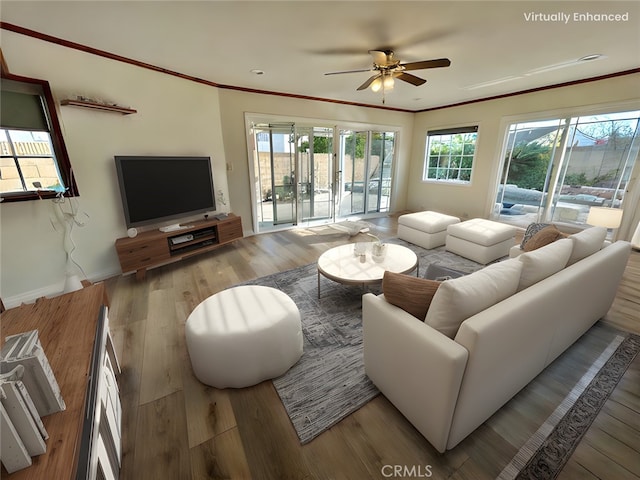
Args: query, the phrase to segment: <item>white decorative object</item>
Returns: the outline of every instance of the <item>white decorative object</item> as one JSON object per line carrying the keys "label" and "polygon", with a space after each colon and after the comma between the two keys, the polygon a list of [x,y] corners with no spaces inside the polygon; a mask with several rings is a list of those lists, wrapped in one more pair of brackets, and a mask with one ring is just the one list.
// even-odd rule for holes
{"label": "white decorative object", "polygon": [[386,252],[386,244],[379,242],[374,242],[372,246],[372,254],[374,261],[380,261],[385,258],[384,257]]}
{"label": "white decorative object", "polygon": [[366,255],[367,247],[367,242],[356,242],[354,245],[354,256],[359,257],[364,256]]}
{"label": "white decorative object", "polygon": [[23,382],[40,416],[44,416],[64,410],[66,406],[61,394],[60,389],[45,353],[40,343],[37,330],[33,330],[18,335],[8,336],[0,354],[0,371],[4,373],[11,371],[18,365],[22,365],[25,369],[23,378]]}
{"label": "white decorative object", "polygon": [[[86,277],[79,264],[73,258],[73,252],[77,249],[72,237],[73,226],[83,227],[86,223],[78,219],[79,213],[69,199],[70,208],[69,212],[64,212],[63,205],[66,201],[65,196],[60,196],[53,200],[53,206],[57,224],[63,228],[63,246],[66,256],[65,281],[63,293],[67,293],[81,289],[82,285],[77,275],[76,270],[78,270]],[[90,217],[84,212],[82,215],[87,219]],[[56,230],[56,223],[52,221],[52,224]]]}
{"label": "white decorative object", "polygon": [[[31,466],[32,461],[25,447],[9,417],[2,403],[0,403],[0,457],[5,468],[9,474],[14,472]],[[0,390],[0,398],[5,394]]]}
{"label": "white decorative object", "polygon": [[2,404],[22,441],[29,455],[34,456],[40,455],[46,453],[46,445],[44,440],[48,435],[32,402],[29,394],[22,382],[18,380],[2,383],[0,386],[5,396],[2,400]]}

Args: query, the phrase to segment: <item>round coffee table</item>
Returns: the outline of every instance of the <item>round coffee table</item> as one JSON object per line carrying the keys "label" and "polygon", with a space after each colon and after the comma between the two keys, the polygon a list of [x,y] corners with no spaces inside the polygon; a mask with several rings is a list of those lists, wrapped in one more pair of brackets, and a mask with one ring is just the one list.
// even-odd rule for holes
{"label": "round coffee table", "polygon": [[381,282],[385,271],[390,271],[396,273],[409,273],[416,269],[416,274],[419,275],[418,257],[410,248],[393,244],[385,244],[386,253],[382,258],[374,258],[372,254],[372,242],[367,242],[365,255],[356,255],[354,251],[354,242],[329,249],[320,256],[317,263],[318,279],[318,298],[320,298],[320,275],[341,284],[365,286]]}

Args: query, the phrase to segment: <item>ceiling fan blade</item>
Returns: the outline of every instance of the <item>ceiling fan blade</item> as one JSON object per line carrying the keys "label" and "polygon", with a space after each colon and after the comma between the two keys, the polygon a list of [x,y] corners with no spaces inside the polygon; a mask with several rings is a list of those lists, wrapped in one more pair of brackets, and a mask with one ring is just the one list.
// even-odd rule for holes
{"label": "ceiling fan blade", "polygon": [[410,83],[416,86],[419,86],[427,82],[426,81],[426,80],[418,77],[414,75],[402,72],[398,72],[393,74],[394,77],[399,79],[400,80]]}
{"label": "ceiling fan blade", "polygon": [[401,68],[402,66],[404,70],[416,70],[432,68],[448,67],[451,63],[449,59],[445,58],[440,59],[430,60],[400,64]]}
{"label": "ceiling fan blade", "polygon": [[353,70],[341,71],[329,72],[323,74],[325,75],[334,75],[339,74],[354,73],[365,72],[374,71],[370,68],[366,68],[368,69],[361,69]]}
{"label": "ceiling fan blade", "polygon": [[374,75],[357,88],[358,91],[367,89],[373,82],[376,79],[382,76],[380,75],[382,74],[376,74],[378,75]]}

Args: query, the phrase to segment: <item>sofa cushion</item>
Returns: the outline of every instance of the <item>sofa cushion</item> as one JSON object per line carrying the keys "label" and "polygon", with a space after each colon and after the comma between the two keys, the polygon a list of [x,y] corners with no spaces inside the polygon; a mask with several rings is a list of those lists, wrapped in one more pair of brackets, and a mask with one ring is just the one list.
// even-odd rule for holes
{"label": "sofa cushion", "polygon": [[520,248],[524,250],[524,247],[533,236],[543,229],[552,225],[547,223],[530,223],[527,227],[520,245]]}
{"label": "sofa cushion", "polygon": [[385,299],[390,303],[406,311],[422,321],[424,321],[433,297],[440,285],[439,281],[421,278],[403,274],[386,271],[383,276],[382,287]]}
{"label": "sofa cushion", "polygon": [[526,253],[532,251],[566,237],[564,233],[560,232],[555,225],[550,225],[540,230],[527,241],[523,249]]}
{"label": "sofa cushion", "polygon": [[447,227],[447,235],[462,239],[474,244],[485,246],[492,246],[503,242],[512,240],[515,236],[516,228],[510,225],[481,218],[474,218],[463,222],[452,224]]}
{"label": "sofa cushion", "polygon": [[568,265],[575,263],[587,257],[601,249],[606,238],[607,230],[603,227],[596,226],[588,228],[569,237],[573,242],[573,249],[571,257],[569,258]]}
{"label": "sofa cushion", "polygon": [[443,282],[437,290],[426,315],[425,323],[449,337],[454,338],[462,322],[473,315],[501,301],[515,293],[518,286],[522,267],[522,263],[515,258],[490,265],[469,275]]}
{"label": "sofa cushion", "polygon": [[523,265],[518,287],[518,291],[522,290],[565,268],[572,252],[573,247],[573,243],[570,239],[566,238],[557,241],[535,250],[521,254],[517,258]]}

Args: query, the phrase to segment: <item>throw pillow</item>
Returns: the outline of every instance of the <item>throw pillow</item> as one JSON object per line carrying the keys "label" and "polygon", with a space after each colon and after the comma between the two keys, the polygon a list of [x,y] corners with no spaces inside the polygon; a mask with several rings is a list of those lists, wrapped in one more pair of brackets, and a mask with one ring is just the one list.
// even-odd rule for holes
{"label": "throw pillow", "polygon": [[573,242],[573,251],[567,265],[571,265],[596,252],[602,248],[608,231],[603,227],[596,226],[588,228],[569,237]]}
{"label": "throw pillow", "polygon": [[523,237],[520,247],[523,251],[527,242],[537,233],[541,230],[551,225],[547,223],[532,223],[528,225],[528,226]]}
{"label": "throw pillow", "polygon": [[420,320],[424,321],[428,309],[431,303],[433,297],[440,285],[437,281],[386,271],[383,276],[382,287],[383,293],[386,301],[406,311]]}
{"label": "throw pillow", "polygon": [[567,238],[557,241],[535,250],[524,253],[517,258],[523,265],[518,287],[518,291],[522,290],[556,273],[561,270],[566,266],[573,249],[572,241]]}
{"label": "throw pillow", "polygon": [[565,238],[565,234],[559,231],[555,225],[550,225],[545,227],[540,230],[528,240],[523,249],[526,253],[537,249],[547,245],[563,238]]}
{"label": "throw pillow", "polygon": [[449,337],[454,338],[463,321],[514,294],[518,286],[522,267],[522,263],[516,259],[510,259],[490,265],[468,275],[443,282],[436,292],[426,315],[425,323]]}

